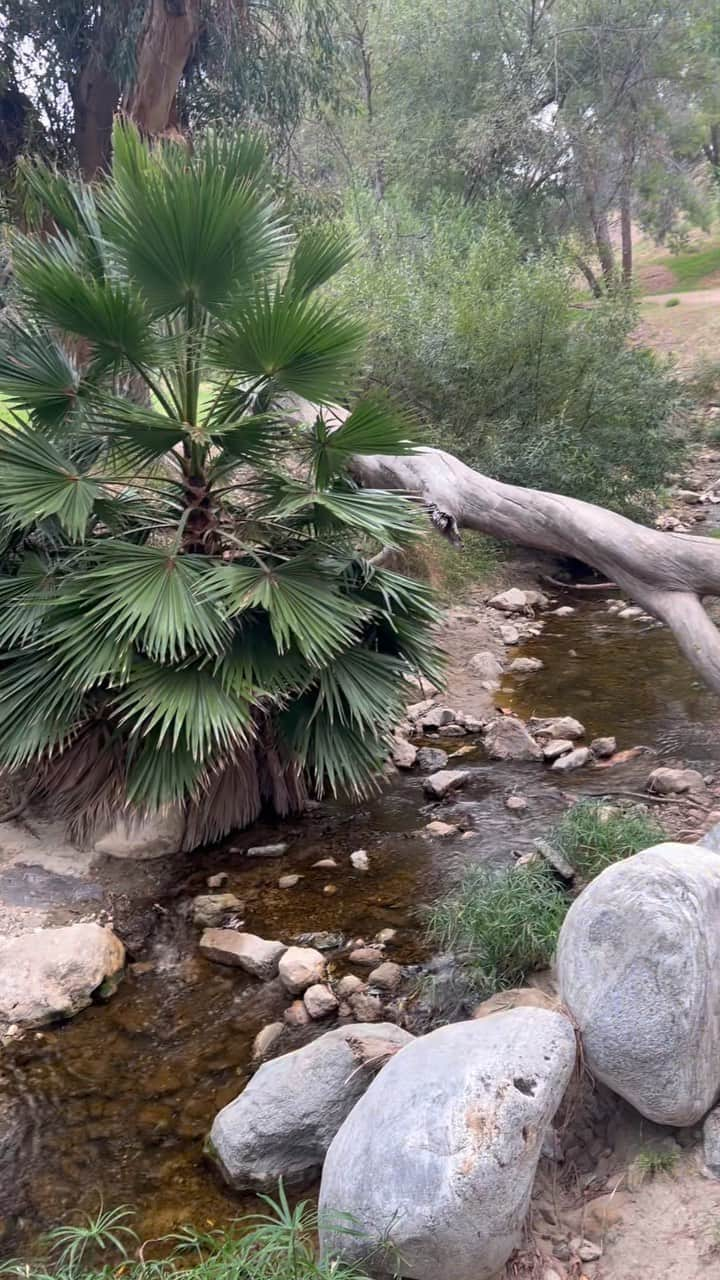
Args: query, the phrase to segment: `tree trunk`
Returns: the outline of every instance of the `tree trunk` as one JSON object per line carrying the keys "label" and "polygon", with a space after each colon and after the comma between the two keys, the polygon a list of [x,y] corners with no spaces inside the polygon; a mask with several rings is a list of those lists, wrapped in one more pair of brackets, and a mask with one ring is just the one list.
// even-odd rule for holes
{"label": "tree trunk", "polygon": [[633,272],[633,252],[631,206],[632,182],[635,159],[632,149],[628,146],[624,149],[619,195],[621,238],[622,276],[625,285],[631,284]]}
{"label": "tree trunk", "polygon": [[716,539],[661,532],[638,524],[618,514],[574,498],[508,485],[481,475],[450,454],[436,449],[423,449],[407,457],[358,457],[353,460],[353,473],[360,484],[373,488],[399,489],[421,497],[436,525],[454,541],[461,526],[545,551],[576,558],[599,570],[646,610],[671,628],[683,653],[711,688],[720,693],[720,634],[702,606],[703,596],[720,596],[720,546]]}
{"label": "tree trunk", "polygon": [[616,278],[615,259],[610,233],[608,218],[605,211],[593,214],[593,228],[598,256],[604,281],[609,292],[614,288]]}
{"label": "tree trunk", "polygon": [[586,280],[594,298],[599,299],[603,298],[603,290],[596,276],[591,267],[581,255],[577,254],[573,254],[573,259]]}
{"label": "tree trunk", "polygon": [[145,21],[138,43],[135,81],[124,102],[125,110],[144,132],[151,135],[162,133],[173,119],[175,97],[180,79],[197,40],[200,27],[200,0],[149,0]]}
{"label": "tree trunk", "polygon": [[[74,138],[78,160],[83,177],[89,181],[109,166],[113,118],[120,100],[120,86],[115,75],[111,70],[113,46],[116,36],[115,24],[108,18],[106,6],[100,11],[93,29],[92,40],[87,53],[87,57],[72,87],[72,95],[75,127]],[[124,16],[128,14],[128,0],[121,0],[120,8]]]}

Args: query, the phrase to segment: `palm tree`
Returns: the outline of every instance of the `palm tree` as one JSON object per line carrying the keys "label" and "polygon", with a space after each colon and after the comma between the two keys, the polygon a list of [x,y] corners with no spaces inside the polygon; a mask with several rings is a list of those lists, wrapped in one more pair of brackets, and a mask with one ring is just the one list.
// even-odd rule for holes
{"label": "palm tree", "polygon": [[[402,496],[358,490],[348,472],[352,455],[408,452],[407,420],[380,397],[361,400],[339,426],[327,406],[349,396],[363,333],[359,321],[326,299],[321,288],[349,258],[349,246],[339,233],[315,230],[296,239],[271,193],[263,150],[253,138],[209,136],[191,152],[174,141],[149,148],[130,124],[115,127],[113,172],[96,189],[37,166],[26,167],[25,184],[53,233],[15,236],[13,256],[19,306],[0,334],[0,388],[11,410],[0,436],[0,769],[23,778],[66,819],[74,839],[87,840],[122,812],[142,816],[180,805],[186,813],[186,848],[252,822],[265,804],[281,815],[301,809],[308,790],[362,794],[372,786],[403,704],[407,672],[437,676],[432,597],[423,586],[372,562],[378,546],[401,546],[418,535],[420,513]],[[317,406],[304,426],[287,410],[295,397]]]}

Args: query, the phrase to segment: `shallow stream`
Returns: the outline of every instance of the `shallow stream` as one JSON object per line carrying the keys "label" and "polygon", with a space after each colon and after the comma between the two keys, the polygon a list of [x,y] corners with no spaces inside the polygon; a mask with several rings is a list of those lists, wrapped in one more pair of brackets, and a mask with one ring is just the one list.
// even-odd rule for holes
{"label": "shallow stream", "polygon": [[[40,1231],[84,1209],[128,1203],[138,1208],[138,1230],[149,1239],[184,1224],[220,1224],[248,1209],[248,1203],[224,1188],[202,1154],[203,1140],[215,1111],[238,1093],[248,1077],[251,1040],[262,1025],[281,1016],[285,1001],[273,983],[261,986],[235,970],[208,963],[196,954],[196,931],[188,924],[187,907],[212,872],[228,872],[227,889],[245,899],[248,930],[288,941],[307,931],[328,930],[369,938],[388,925],[399,931],[393,957],[410,964],[426,955],[420,909],[451,884],[468,862],[507,862],[547,830],[564,805],[563,791],[640,791],[652,764],[645,755],[607,771],[585,770],[562,778],[535,764],[491,765],[479,750],[461,760],[474,776],[462,799],[444,808],[442,817],[458,814],[475,833],[470,839],[429,840],[419,832],[428,820],[420,776],[399,776],[379,798],[359,809],[328,805],[304,821],[256,829],[232,843],[178,863],[173,895],[159,893],[153,909],[156,925],[116,995],[107,1004],[94,1006],[67,1024],[31,1035],[4,1051],[0,1071],[0,1121],[7,1138],[0,1150],[1,1254],[27,1250]],[[523,716],[571,713],[585,722],[589,735],[614,733],[621,749],[641,743],[709,772],[720,763],[720,703],[697,682],[666,630],[609,616],[605,601],[581,601],[571,618],[548,617],[544,633],[521,651],[544,659],[544,672],[506,682],[498,700]],[[281,860],[260,861],[244,858],[244,848],[273,839],[287,840],[291,848]],[[515,817],[504,806],[511,791],[522,791],[530,801],[527,813]],[[370,872],[354,871],[348,854],[359,847],[369,851]],[[278,889],[278,876],[293,870],[303,877],[293,890]],[[315,868],[311,864],[332,855],[336,869]],[[285,1048],[296,1047],[301,1033],[285,1032]]]}

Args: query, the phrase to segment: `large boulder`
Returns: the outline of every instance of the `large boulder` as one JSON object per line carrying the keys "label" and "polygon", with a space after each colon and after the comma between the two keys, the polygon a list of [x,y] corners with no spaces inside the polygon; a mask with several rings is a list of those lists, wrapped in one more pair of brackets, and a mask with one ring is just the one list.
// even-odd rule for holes
{"label": "large boulder", "polygon": [[209,1138],[209,1154],[215,1159],[225,1180],[237,1190],[272,1191],[282,1177],[287,1187],[296,1188],[308,1185],[318,1176],[330,1142],[375,1075],[393,1053],[412,1040],[413,1036],[392,1024],[356,1024],[333,1030],[299,1049],[262,1065],[240,1095],[216,1115]]}
{"label": "large boulder", "polygon": [[541,748],[534,740],[521,720],[513,716],[500,716],[488,723],[483,732],[484,744],[491,758],[502,760],[538,760],[542,758]]}
{"label": "large boulder", "polygon": [[125,951],[122,943],[111,930],[94,923],[80,923],[74,925],[45,929],[11,938],[0,943],[0,1021],[21,1026],[37,1026],[71,1016],[89,1005],[95,994],[110,995],[122,975],[125,962]]}
{"label": "large boulder", "polygon": [[572,1013],[582,1038],[585,1058],[590,1072],[654,1122],[680,1126],[695,1124],[716,1101],[720,1086],[720,855],[698,846],[665,842],[605,869],[581,894],[571,908],[562,927],[558,948],[558,974],[561,998]]}
{"label": "large boulder", "polygon": [[398,1275],[416,1280],[491,1280],[520,1240],[542,1142],[570,1078],[575,1060],[575,1035],[569,1019],[557,1012],[535,1008],[518,1008],[476,1021],[451,1024],[417,1040],[396,1055],[354,1108],[330,1146],[323,1173],[320,1196],[320,1217],[349,1214],[357,1234],[349,1235],[331,1227],[320,1232],[323,1258],[341,1257],[361,1265],[370,1256],[372,1276]]}

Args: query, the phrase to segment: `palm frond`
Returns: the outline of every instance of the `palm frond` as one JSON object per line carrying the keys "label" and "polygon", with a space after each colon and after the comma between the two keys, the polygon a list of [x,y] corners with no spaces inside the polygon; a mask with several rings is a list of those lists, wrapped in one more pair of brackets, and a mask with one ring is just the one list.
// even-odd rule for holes
{"label": "palm frond", "polygon": [[246,741],[251,723],[251,706],[247,699],[223,686],[208,668],[193,664],[178,666],[165,666],[147,661],[139,661],[133,666],[124,690],[112,701],[120,716],[120,723],[138,739],[151,731],[159,749],[169,749],[174,752],[180,744],[194,759],[204,761],[214,749],[229,751]]}
{"label": "palm frond", "polygon": [[318,487],[324,487],[346,468],[354,455],[407,455],[417,450],[412,438],[414,424],[410,415],[395,407],[384,397],[376,396],[360,402],[339,426],[328,425],[320,411],[311,433],[310,451],[314,469],[315,480]]}
{"label": "palm frond", "polygon": [[11,408],[18,414],[30,413],[38,424],[53,425],[61,422],[76,409],[80,388],[80,377],[75,364],[63,348],[48,334],[31,326],[6,321],[0,332],[0,393],[8,399]]}
{"label": "palm frond", "polygon": [[315,715],[322,711],[330,723],[336,722],[354,729],[358,732],[375,734],[381,729],[392,728],[401,718],[404,701],[403,694],[403,675],[407,668],[401,660],[360,646],[356,646],[336,656],[319,674],[317,681],[318,688]]}
{"label": "palm frond", "polygon": [[287,297],[279,287],[272,292],[268,289],[258,294],[236,317],[220,326],[212,336],[209,347],[210,355],[218,367],[228,370],[240,381],[245,379],[269,384],[275,393],[292,392],[317,402],[338,400],[345,394],[359,353],[363,332],[361,325],[334,305],[311,297]]}
{"label": "palm frond", "polygon": [[299,517],[319,530],[343,527],[357,536],[367,536],[389,547],[400,547],[417,540],[425,528],[421,514],[403,495],[380,490],[358,489],[348,483],[326,488],[317,488],[291,478],[277,475],[269,477],[257,486],[264,496],[259,508],[267,518],[272,512],[275,519]]}
{"label": "palm frond", "polygon": [[102,486],[92,476],[84,474],[46,438],[32,428],[19,427],[0,432],[0,512],[10,524],[20,527],[54,515],[72,540],[82,540],[94,502],[102,492]]}
{"label": "palm frond", "polygon": [[351,261],[355,253],[354,241],[340,228],[314,228],[304,233],[295,246],[286,277],[285,291],[288,295],[301,297],[307,295],[327,282]]}
{"label": "palm frond", "polygon": [[317,793],[321,795],[327,791],[335,795],[342,791],[359,798],[377,788],[377,777],[388,752],[390,735],[359,734],[354,726],[345,725],[330,716],[326,708],[318,708],[312,694],[307,694],[281,713],[278,719],[279,732],[288,749],[301,763],[312,779]]}

